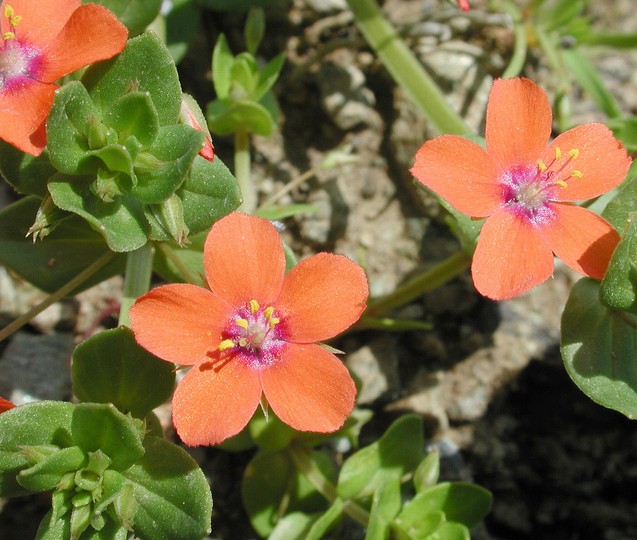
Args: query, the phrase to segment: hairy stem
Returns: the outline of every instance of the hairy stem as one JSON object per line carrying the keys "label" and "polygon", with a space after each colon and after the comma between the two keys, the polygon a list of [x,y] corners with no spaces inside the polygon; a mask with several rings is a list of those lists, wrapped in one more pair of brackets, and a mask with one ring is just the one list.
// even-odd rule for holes
{"label": "hairy stem", "polygon": [[148,292],[150,285],[150,281],[152,269],[154,249],[151,243],[147,242],[144,246],[127,254],[127,259],[124,282],[123,292],[123,296],[121,304],[118,325],[129,325],[129,311],[130,307],[139,296]]}

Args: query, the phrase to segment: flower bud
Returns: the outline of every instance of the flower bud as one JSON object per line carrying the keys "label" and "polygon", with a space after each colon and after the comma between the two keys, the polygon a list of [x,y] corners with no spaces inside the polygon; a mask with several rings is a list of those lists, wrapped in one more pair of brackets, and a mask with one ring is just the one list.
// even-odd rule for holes
{"label": "flower bud", "polygon": [[180,122],[206,134],[204,145],[198,154],[212,163],[214,158],[214,148],[209,130],[208,130],[206,121],[199,107],[194,99],[189,94],[182,94],[182,98],[180,112]]}

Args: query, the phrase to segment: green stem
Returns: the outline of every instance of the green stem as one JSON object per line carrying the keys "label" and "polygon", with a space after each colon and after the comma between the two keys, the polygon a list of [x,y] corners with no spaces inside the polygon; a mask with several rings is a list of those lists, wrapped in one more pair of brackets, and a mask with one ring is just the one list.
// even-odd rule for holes
{"label": "green stem", "polygon": [[157,249],[174,265],[181,276],[186,282],[195,285],[201,286],[201,280],[194,274],[190,270],[176,254],[174,250],[169,247],[167,243],[163,242],[160,242],[156,244]]}
{"label": "green stem", "polygon": [[449,281],[463,270],[468,267],[471,261],[471,256],[464,251],[459,251],[432,268],[422,273],[401,286],[388,295],[372,301],[368,306],[365,315],[372,317],[377,317],[393,309],[406,304],[427,292]]}
{"label": "green stem", "polygon": [[151,242],[147,242],[144,246],[127,254],[127,259],[123,291],[123,296],[121,304],[118,325],[129,325],[129,311],[130,307],[138,297],[148,292],[150,285],[150,281],[152,269],[154,249]]}
{"label": "green stem", "polygon": [[0,341],[4,340],[16,331],[29,322],[36,316],[48,307],[66,296],[83,283],[90,277],[110,262],[116,254],[110,251],[103,255],[72,279],[41,302],[24,314],[0,330]]}
{"label": "green stem", "polygon": [[[296,466],[299,470],[317,490],[322,495],[332,504],[338,497],[339,499],[335,486],[327,479],[316,465],[309,457],[309,449],[296,445],[292,445],[287,449]],[[343,502],[343,511],[355,521],[367,528],[369,520],[369,512],[353,501],[348,500]]]}
{"label": "green stem", "polygon": [[527,37],[527,33],[522,15],[520,9],[512,2],[507,1],[497,5],[511,16],[514,26],[514,42],[513,53],[508,65],[502,75],[502,78],[509,78],[518,76],[521,72],[525,64],[526,60],[528,46]]}
{"label": "green stem", "polygon": [[398,84],[403,88],[440,133],[448,133],[471,136],[472,132],[459,114],[450,106],[441,90],[427,73],[419,61],[407,46],[384,16],[375,0],[347,0],[348,5],[355,15],[359,28],[369,44],[376,52],[386,68]]}
{"label": "green stem", "polygon": [[244,130],[240,130],[235,133],[235,152],[234,156],[235,176],[240,187],[242,195],[243,201],[239,209],[244,212],[249,213],[253,213],[256,207],[256,194],[255,187],[250,178],[251,163],[250,148],[250,135],[248,131]]}

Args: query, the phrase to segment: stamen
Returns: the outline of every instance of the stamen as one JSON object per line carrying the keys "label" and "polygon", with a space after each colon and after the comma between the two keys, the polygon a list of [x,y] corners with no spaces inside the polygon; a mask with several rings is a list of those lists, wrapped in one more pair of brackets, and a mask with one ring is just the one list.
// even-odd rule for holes
{"label": "stamen", "polygon": [[568,185],[565,181],[561,180],[557,180],[553,183],[565,188],[569,187],[568,186]]}
{"label": "stamen", "polygon": [[280,319],[275,317],[271,317],[273,318],[269,318],[269,324],[270,328],[274,328],[280,321]]}
{"label": "stamen", "polygon": [[2,36],[5,41],[12,39],[15,39],[15,34],[12,32],[4,32]]}
{"label": "stamen", "polygon": [[260,307],[259,303],[256,300],[252,299],[254,300],[250,300],[249,305],[250,309],[253,314],[257,312],[258,311]]}
{"label": "stamen", "polygon": [[263,313],[266,320],[269,320],[272,315],[274,311],[274,307],[270,306],[266,308]]}
{"label": "stamen", "polygon": [[537,165],[539,171],[542,172],[546,171],[547,170],[547,166],[542,160],[538,160]]}
{"label": "stamen", "polygon": [[18,15],[15,15],[10,18],[10,25],[14,28],[16,28],[22,19],[22,16]]}
{"label": "stamen", "polygon": [[221,342],[218,347],[219,352],[220,351],[224,351],[232,348],[235,347],[235,343],[231,340],[227,339],[222,341]]}
{"label": "stamen", "polygon": [[562,152],[560,148],[558,147],[556,147],[555,150],[555,157],[556,159],[560,159],[562,156]]}
{"label": "stamen", "polygon": [[249,326],[249,324],[247,320],[242,318],[238,318],[235,320],[235,324],[245,330],[247,330]]}
{"label": "stamen", "polygon": [[573,159],[576,159],[579,155],[579,149],[575,148],[573,148],[568,152],[569,156]]}
{"label": "stamen", "polygon": [[4,9],[4,15],[5,17],[10,18],[14,16],[15,14],[15,12],[11,5],[7,4]]}
{"label": "stamen", "polygon": [[581,171],[577,170],[573,170],[570,176],[573,177],[580,179],[584,178],[583,177],[583,173]]}

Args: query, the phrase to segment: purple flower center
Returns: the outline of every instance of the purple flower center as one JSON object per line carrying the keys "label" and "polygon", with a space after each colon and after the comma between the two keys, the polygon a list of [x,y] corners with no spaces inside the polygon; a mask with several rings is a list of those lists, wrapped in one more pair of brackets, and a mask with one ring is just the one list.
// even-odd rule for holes
{"label": "purple flower center", "polygon": [[231,321],[222,333],[222,340],[218,347],[220,351],[230,350],[235,357],[254,368],[264,367],[272,364],[279,356],[281,350],[285,343],[285,332],[276,316],[273,306],[262,308],[256,300],[251,300],[248,305],[240,307],[231,318]]}
{"label": "purple flower center", "polygon": [[554,213],[551,203],[559,199],[560,190],[568,186],[567,181],[577,180],[583,177],[581,172],[572,168],[572,162],[579,156],[579,150],[573,149],[564,155],[558,146],[555,150],[555,158],[547,165],[540,160],[536,166],[517,166],[506,171],[501,175],[499,180],[503,188],[502,194],[504,206],[533,224],[538,225],[545,224],[554,218]]}

